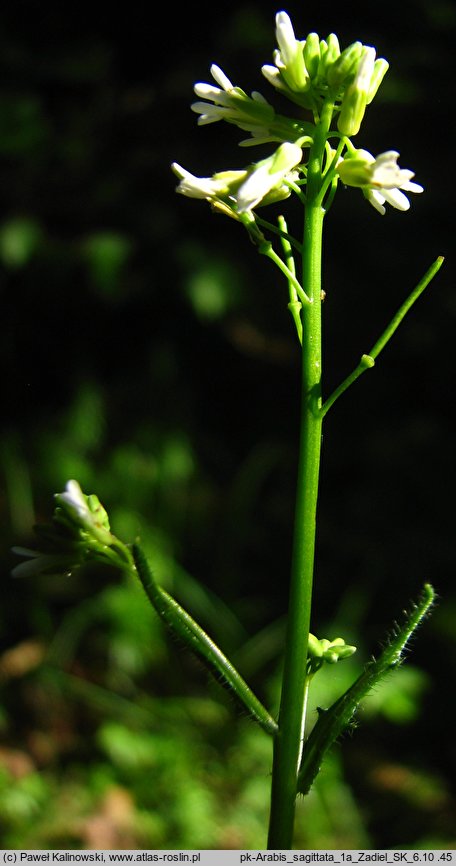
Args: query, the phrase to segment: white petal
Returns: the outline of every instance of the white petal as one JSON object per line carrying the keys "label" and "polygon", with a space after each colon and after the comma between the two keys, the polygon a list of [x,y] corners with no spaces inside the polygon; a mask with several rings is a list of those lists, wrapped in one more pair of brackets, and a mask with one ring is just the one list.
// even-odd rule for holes
{"label": "white petal", "polygon": [[225,91],[229,91],[233,89],[233,85],[225,74],[220,67],[215,64],[211,64],[210,71],[214,79]]}
{"label": "white petal", "polygon": [[73,480],[67,481],[65,492],[57,495],[59,501],[65,503],[76,510],[80,516],[89,512],[88,507],[79,484]]}
{"label": "white petal", "polygon": [[171,168],[181,181],[177,189],[181,193],[190,197],[201,198],[206,198],[208,194],[207,189],[204,183],[204,179],[198,178],[186,170],[177,163],[173,162]]}
{"label": "white petal", "polygon": [[384,204],[385,199],[383,195],[376,190],[364,189],[363,191],[370,204],[382,215],[384,215],[386,211]]}
{"label": "white petal", "polygon": [[191,176],[190,178],[183,179],[179,185],[178,191],[182,194],[192,198],[202,199],[211,198],[215,194],[212,183],[210,178],[199,178]]}
{"label": "white petal", "polygon": [[401,185],[401,189],[411,192],[416,193],[420,193],[424,191],[424,188],[420,185],[416,183],[412,182],[408,182],[406,183]]}
{"label": "white petal", "polygon": [[195,94],[205,99],[207,99],[220,106],[229,106],[232,102],[232,96],[219,88],[213,87],[210,85],[195,85],[194,90]]}
{"label": "white petal", "polygon": [[397,164],[399,153],[395,151],[388,151],[379,155],[371,166],[371,178],[370,183],[377,188],[394,189],[407,189],[409,183],[414,176],[414,172],[407,169],[401,169]]}
{"label": "white petal", "polygon": [[209,84],[205,83],[198,83],[194,85],[194,91],[196,95],[202,98],[207,98],[215,100],[219,97],[222,93],[221,89]]}
{"label": "white petal", "polygon": [[371,175],[370,184],[378,188],[388,188],[393,189],[401,186],[401,180],[403,179],[406,183],[410,178],[402,178],[401,170],[399,168],[394,162],[386,162],[379,164],[377,159],[370,169]]}
{"label": "white petal", "polygon": [[216,122],[225,118],[228,110],[221,106],[216,106],[203,102],[192,103],[190,107],[192,111],[200,115],[197,121],[198,125],[204,125]]}
{"label": "white petal", "polygon": [[276,34],[277,42],[281,51],[285,64],[292,62],[296,53],[297,41],[294,32],[291,20],[287,13],[283,11],[276,14]]}
{"label": "white petal", "polygon": [[354,85],[358,91],[363,92],[367,94],[369,92],[370,84],[374,68],[376,53],[375,48],[368,46],[364,46],[363,53],[356,72],[354,83]]}
{"label": "white petal", "polygon": [[280,73],[277,67],[269,64],[262,65],[261,71],[265,78],[271,83],[275,86],[280,86]]}
{"label": "white petal", "polygon": [[214,123],[222,119],[221,117],[218,117],[210,115],[200,115],[200,116],[197,121],[197,125],[199,126],[208,125],[212,123]]}
{"label": "white petal", "polygon": [[413,171],[404,169],[400,169],[401,182],[400,187],[401,188],[413,178],[415,173]]}
{"label": "white petal", "polygon": [[181,179],[188,177],[186,176],[191,176],[189,172],[182,167],[181,165],[176,162],[171,163],[171,168],[176,175]]}
{"label": "white petal", "polygon": [[214,115],[216,119],[220,119],[220,112],[222,108],[221,106],[216,106],[206,102],[196,102],[191,104],[191,110],[196,113]]}
{"label": "white petal", "polygon": [[378,163],[389,162],[396,162],[399,157],[400,153],[395,151],[391,150],[382,153],[377,156],[375,161]]}
{"label": "white petal", "polygon": [[391,205],[395,208],[401,211],[407,211],[410,207],[410,203],[406,196],[398,189],[383,189],[382,194],[385,200]]}
{"label": "white petal", "polygon": [[302,160],[302,150],[297,144],[286,142],[281,144],[273,154],[258,164],[240,187],[237,195],[238,211],[242,213],[253,209],[269,192],[282,184],[284,177]]}
{"label": "white petal", "polygon": [[214,123],[222,119],[223,118],[215,116],[209,115],[202,115],[197,119],[197,124],[200,126],[207,125],[213,123]]}
{"label": "white petal", "polygon": [[267,166],[262,166],[256,169],[239,189],[237,197],[238,209],[239,213],[243,213],[254,208],[264,197],[271,188],[271,175],[269,174]]}

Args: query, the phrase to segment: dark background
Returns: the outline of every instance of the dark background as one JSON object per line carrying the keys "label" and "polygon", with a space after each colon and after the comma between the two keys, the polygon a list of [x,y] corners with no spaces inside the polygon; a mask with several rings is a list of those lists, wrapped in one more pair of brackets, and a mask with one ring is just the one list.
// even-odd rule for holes
{"label": "dark background", "polygon": [[[284,287],[272,265],[259,257],[236,222],[214,216],[204,204],[175,196],[174,159],[199,176],[241,166],[269,149],[238,149],[239,130],[219,124],[200,129],[190,108],[193,82],[209,80],[209,65],[216,61],[236,84],[274,98],[259,69],[273,56],[275,3],[234,3],[209,9],[198,2],[181,9],[16,3],[0,12],[0,242],[2,421],[0,434],[2,596],[0,833],[8,847],[261,847],[264,843],[270,756],[249,724],[221,694],[191,660],[164,637],[135,590],[105,571],[13,582],[11,545],[33,545],[32,524],[52,514],[52,496],[72,477],[107,506],[115,531],[127,542],[141,534],[160,579],[179,595],[239,663],[261,696],[275,707],[287,594],[297,449],[299,358]],[[360,646],[358,662],[327,683],[337,696],[427,580],[435,584],[439,605],[412,645],[409,663],[373,697],[354,736],[337,745],[320,786],[303,807],[296,844],[302,847],[453,847],[455,818],[454,677],[455,664],[453,380],[456,360],[452,201],[455,5],[447,0],[397,4],[287,4],[297,34],[337,32],[342,46],[360,38],[392,65],[374,103],[368,109],[357,142],[375,154],[394,148],[425,189],[406,214],[389,209],[383,218],[354,190],[341,188],[326,222],[324,271],[326,395],[350,372],[437,254],[447,256],[444,267],[371,371],[331,410],[325,427],[313,631],[331,638],[338,632]],[[286,213],[299,234],[300,214],[293,202]]]}

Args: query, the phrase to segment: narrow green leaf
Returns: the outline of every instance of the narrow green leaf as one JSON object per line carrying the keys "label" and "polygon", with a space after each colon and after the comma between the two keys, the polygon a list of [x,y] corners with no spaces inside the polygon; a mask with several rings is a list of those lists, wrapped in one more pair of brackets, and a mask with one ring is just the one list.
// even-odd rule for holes
{"label": "narrow green leaf", "polygon": [[164,590],[157,583],[141,548],[135,544],[132,549],[136,570],[145,591],[156,612],[172,633],[181,640],[204,661],[215,676],[224,686],[231,690],[252,716],[266,732],[272,735],[277,733],[278,725],[249,687],[237,670],[207,634],[185,610]]}

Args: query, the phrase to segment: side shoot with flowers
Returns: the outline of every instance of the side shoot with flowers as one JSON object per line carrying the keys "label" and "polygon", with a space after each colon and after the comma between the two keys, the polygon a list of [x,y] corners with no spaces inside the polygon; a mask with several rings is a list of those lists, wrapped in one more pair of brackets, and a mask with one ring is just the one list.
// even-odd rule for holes
{"label": "side shoot with flowers", "polygon": [[[438,257],[400,307],[386,329],[348,377],[327,397],[322,388],[321,316],[323,291],[321,281],[323,224],[339,185],[357,188],[381,216],[388,205],[402,212],[410,208],[409,194],[423,193],[423,187],[413,180],[414,172],[398,166],[399,154],[393,149],[375,156],[352,143],[389,67],[373,48],[357,41],[342,50],[335,33],[322,40],[314,31],[298,41],[288,14],[282,10],[276,17],[277,48],[272,63],[261,68],[265,78],[290,109],[284,115],[277,111],[274,103],[255,91],[248,95],[215,64],[210,67],[215,84],[197,83],[194,90],[198,99],[192,106],[200,126],[224,121],[247,133],[240,146],[271,145],[270,155],[245,167],[219,171],[207,177],[197,177],[177,163],[171,167],[179,180],[178,193],[207,202],[214,211],[240,222],[260,253],[268,258],[281,273],[288,288],[288,305],[301,348],[302,385],[293,551],[279,718],[274,719],[233,665],[185,609],[158,585],[140,544],[126,544],[111,534],[107,515],[95,495],[85,496],[76,481],[68,482],[65,492],[58,495],[51,525],[38,528],[40,542],[34,550],[15,548],[25,561],[16,567],[15,574],[24,576],[44,571],[68,573],[94,559],[112,564],[141,581],[147,596],[163,623],[203,659],[274,741],[268,847],[292,849],[296,797],[309,791],[329,748],[350,723],[359,703],[380,678],[401,662],[403,648],[432,605],[435,591],[426,583],[420,597],[394,631],[378,658],[371,661],[358,679],[332,706],[321,711],[308,737],[304,737],[308,691],[315,675],[329,664],[336,664],[356,652],[342,637],[318,638],[310,632],[319,473],[323,420],[334,403],[363,372],[371,368],[405,315],[438,271],[444,259]],[[303,226],[300,238],[292,237],[283,214],[273,223],[263,217],[263,207],[285,200],[294,195],[303,206]]]}

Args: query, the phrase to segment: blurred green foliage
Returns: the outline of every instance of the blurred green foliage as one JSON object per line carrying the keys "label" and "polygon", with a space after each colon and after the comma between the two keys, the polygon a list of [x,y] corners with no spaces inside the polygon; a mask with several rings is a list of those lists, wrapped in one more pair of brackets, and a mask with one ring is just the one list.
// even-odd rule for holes
{"label": "blurred green foliage", "polygon": [[[232,3],[222,26],[198,4],[180,13],[170,58],[169,21],[158,18],[164,11],[91,13],[11,3],[0,12],[0,247],[2,422],[0,433],[2,607],[0,613],[0,844],[10,848],[247,848],[265,845],[271,746],[188,654],[169,641],[137,587],[99,568],[75,576],[13,582],[11,544],[32,545],[32,524],[52,513],[52,496],[72,477],[97,494],[110,513],[114,531],[126,541],[141,537],[159,578],[213,635],[275,713],[277,704],[293,508],[299,361],[287,312],[285,290],[235,226],[196,203],[176,198],[169,164],[174,158],[203,175],[245,159],[230,131],[197,130],[189,105],[193,80],[204,80],[213,59],[244,87],[264,89],[258,71],[272,51],[274,3]],[[451,698],[456,656],[454,624],[454,441],[451,404],[456,309],[449,261],[440,283],[413,313],[372,378],[356,387],[328,420],[324,449],[314,632],[342,636],[360,647],[359,657],[315,683],[312,712],[341,693],[425,579],[435,584],[442,601],[414,644],[410,663],[365,702],[357,730],[335,749],[311,795],[299,805],[296,845],[303,848],[454,847],[455,769]],[[450,201],[440,166],[451,164],[451,137],[441,133],[451,99],[455,16],[452,2],[406,1],[390,15],[356,2],[348,8],[324,3],[308,21],[300,3],[286,7],[300,30],[337,31],[344,42],[360,37],[392,61],[383,93],[369,119],[362,144],[376,153],[395,146],[427,190],[409,214],[368,215],[357,196],[341,190],[328,223],[325,332],[328,390],[348,373],[431,260],[451,250]]]}

